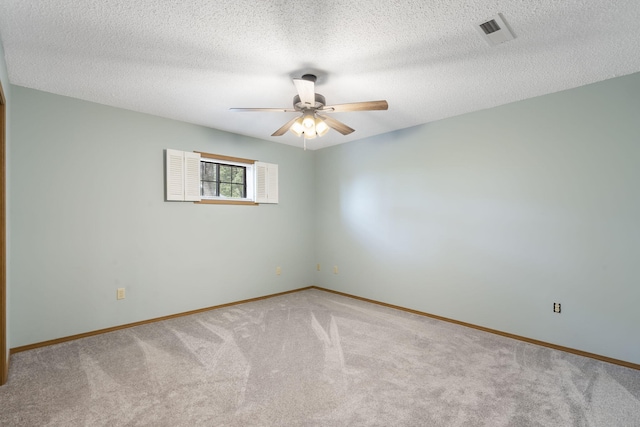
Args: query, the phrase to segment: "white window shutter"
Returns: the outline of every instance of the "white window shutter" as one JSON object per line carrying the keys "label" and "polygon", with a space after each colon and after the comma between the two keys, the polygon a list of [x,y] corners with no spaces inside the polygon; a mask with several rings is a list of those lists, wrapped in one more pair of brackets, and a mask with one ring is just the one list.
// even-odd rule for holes
{"label": "white window shutter", "polygon": [[267,190],[269,202],[267,203],[278,203],[278,164],[267,164]]}
{"label": "white window shutter", "polygon": [[267,197],[266,177],[267,173],[267,169],[266,164],[259,162],[255,162],[256,190],[256,203],[266,203]]}
{"label": "white window shutter", "polygon": [[184,152],[184,201],[201,201],[200,188],[200,153]]}
{"label": "white window shutter", "polygon": [[166,201],[184,201],[184,159],[183,152],[178,150],[166,149]]}
{"label": "white window shutter", "polygon": [[255,162],[256,178],[256,203],[278,203],[278,165],[260,162]]}

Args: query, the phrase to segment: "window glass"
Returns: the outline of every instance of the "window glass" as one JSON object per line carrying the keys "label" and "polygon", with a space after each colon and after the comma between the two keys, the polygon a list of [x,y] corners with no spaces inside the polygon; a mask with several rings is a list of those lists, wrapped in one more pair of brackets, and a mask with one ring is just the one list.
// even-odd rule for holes
{"label": "window glass", "polygon": [[207,198],[213,198],[218,197],[243,199],[247,198],[247,167],[221,163],[217,163],[205,160],[201,160],[201,196]]}

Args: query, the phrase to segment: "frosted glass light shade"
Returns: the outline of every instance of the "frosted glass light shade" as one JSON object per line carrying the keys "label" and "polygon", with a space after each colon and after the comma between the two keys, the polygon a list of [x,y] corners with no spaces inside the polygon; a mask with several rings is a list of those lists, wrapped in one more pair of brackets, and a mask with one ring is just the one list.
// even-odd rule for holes
{"label": "frosted glass light shade", "polygon": [[300,116],[293,124],[289,129],[289,130],[297,136],[300,137],[305,129],[302,123],[303,119]]}
{"label": "frosted glass light shade", "polygon": [[316,132],[318,136],[322,136],[328,132],[329,128],[329,127],[324,121],[319,118],[316,118],[315,122],[315,126]]}
{"label": "frosted glass light shade", "polygon": [[311,129],[311,128],[315,127],[315,122],[314,115],[311,113],[305,113],[303,116],[302,121],[303,127],[304,125],[305,130]]}

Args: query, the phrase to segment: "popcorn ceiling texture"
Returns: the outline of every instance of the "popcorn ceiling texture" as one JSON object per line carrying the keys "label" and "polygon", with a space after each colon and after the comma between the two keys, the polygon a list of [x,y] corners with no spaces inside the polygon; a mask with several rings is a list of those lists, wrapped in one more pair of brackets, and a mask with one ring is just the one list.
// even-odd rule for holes
{"label": "popcorn ceiling texture", "polygon": [[[0,31],[11,83],[63,95],[193,123],[268,140],[301,146],[301,140],[290,134],[278,138],[268,136],[292,117],[291,113],[232,113],[229,107],[290,107],[296,91],[290,79],[311,71],[319,75],[317,90],[332,104],[387,99],[389,111],[340,113],[333,116],[357,130],[347,137],[334,131],[309,143],[309,148],[320,148],[562,90],[640,71],[640,3],[636,0],[501,1],[497,0],[447,1],[281,1],[123,0],[55,0],[41,1],[3,0],[0,4]],[[500,12],[517,35],[514,40],[491,48],[478,33],[474,25]]]}

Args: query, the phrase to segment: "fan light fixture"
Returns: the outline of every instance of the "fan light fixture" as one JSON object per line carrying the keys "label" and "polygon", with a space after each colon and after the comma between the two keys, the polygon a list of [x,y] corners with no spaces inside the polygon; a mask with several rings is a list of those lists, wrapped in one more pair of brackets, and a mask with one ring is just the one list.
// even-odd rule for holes
{"label": "fan light fixture", "polygon": [[354,129],[325,114],[358,111],[388,110],[388,104],[386,100],[371,101],[331,105],[326,105],[325,97],[315,92],[315,84],[317,77],[312,74],[306,74],[299,78],[292,79],[298,93],[293,98],[293,108],[231,108],[232,111],[274,112],[301,113],[301,116],[293,118],[274,132],[271,136],[282,136],[289,130],[298,137],[304,137],[304,146],[306,149],[306,140],[324,136],[331,128],[343,135],[349,135]]}
{"label": "fan light fixture", "polygon": [[306,111],[302,116],[295,120],[289,129],[292,133],[299,137],[304,136],[305,139],[312,139],[323,136],[329,131],[330,127],[325,122],[325,121],[318,117],[311,111]]}

